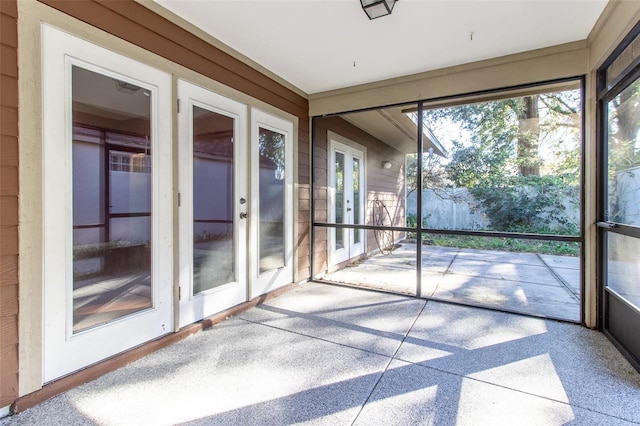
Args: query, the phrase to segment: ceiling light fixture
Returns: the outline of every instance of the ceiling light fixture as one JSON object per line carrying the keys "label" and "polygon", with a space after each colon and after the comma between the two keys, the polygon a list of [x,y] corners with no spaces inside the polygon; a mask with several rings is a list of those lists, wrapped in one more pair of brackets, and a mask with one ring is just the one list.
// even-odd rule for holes
{"label": "ceiling light fixture", "polygon": [[391,14],[395,3],[398,0],[360,0],[363,9],[371,21],[372,20],[384,16]]}

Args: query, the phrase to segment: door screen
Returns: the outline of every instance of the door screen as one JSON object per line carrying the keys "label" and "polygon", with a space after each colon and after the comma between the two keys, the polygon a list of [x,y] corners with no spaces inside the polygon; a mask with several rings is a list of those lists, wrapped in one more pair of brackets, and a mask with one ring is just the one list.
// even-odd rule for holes
{"label": "door screen", "polygon": [[600,212],[598,225],[600,229],[600,268],[604,332],[614,341],[636,368],[640,370],[640,256],[640,159],[640,58],[638,54],[640,26],[637,27],[599,73],[600,95],[599,123],[602,131],[600,165]]}

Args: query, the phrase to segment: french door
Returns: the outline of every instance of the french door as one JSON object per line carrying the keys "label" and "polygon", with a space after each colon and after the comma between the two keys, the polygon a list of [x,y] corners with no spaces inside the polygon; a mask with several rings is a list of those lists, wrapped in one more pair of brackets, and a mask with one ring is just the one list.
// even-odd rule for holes
{"label": "french door", "polygon": [[43,51],[43,309],[43,382],[47,382],[172,331],[172,222],[171,107],[171,76],[155,69],[43,24],[42,29]]}
{"label": "french door", "polygon": [[294,278],[293,231],[294,222],[293,209],[293,126],[292,122],[252,107],[251,112],[251,178],[250,235],[249,260],[251,297],[256,297],[292,282]]}
{"label": "french door", "polygon": [[180,238],[179,243],[180,327],[189,324],[247,300],[247,245],[249,197],[248,186],[246,118],[247,106],[185,81],[178,80],[178,89],[180,102],[179,121],[179,165],[180,193],[179,220]]}
{"label": "french door", "polygon": [[[337,141],[337,136],[330,137],[329,172],[329,204],[330,222],[338,224],[355,225],[360,225],[364,224],[366,206],[365,202],[364,175],[365,158],[363,150]],[[365,234],[363,229],[343,228],[331,228],[329,235],[330,249],[330,264],[334,265],[348,260],[365,252]]]}
{"label": "french door", "polygon": [[[178,305],[178,322],[181,327],[294,281],[293,228],[293,122],[247,106],[182,80],[177,82],[179,100],[177,158],[173,151],[172,80],[171,75],[43,24],[42,28],[43,86],[43,382],[50,381],[173,331],[173,306]],[[173,268],[176,252],[178,257],[178,292],[174,291]],[[178,192],[173,190],[173,165],[178,166]],[[178,230],[178,250],[174,249],[173,238],[175,226]],[[174,209],[177,204],[178,217],[174,222]]]}
{"label": "french door", "polygon": [[[598,227],[600,231],[600,267],[603,321],[603,330],[640,371],[640,139],[639,135],[640,125],[640,60],[636,52],[639,38],[635,37],[629,47],[600,72],[601,95],[600,100],[601,152],[600,207]],[[628,73],[616,74],[626,68]],[[636,28],[635,34],[640,33],[640,28]]]}
{"label": "french door", "polygon": [[[247,106],[185,81],[178,80],[178,88],[180,101],[179,130],[180,204],[179,208],[180,248],[180,305],[179,324],[183,326],[248,300],[293,281],[293,188],[292,147],[293,123],[255,109],[251,110],[250,139],[247,134]],[[252,142],[248,149],[249,138]]]}

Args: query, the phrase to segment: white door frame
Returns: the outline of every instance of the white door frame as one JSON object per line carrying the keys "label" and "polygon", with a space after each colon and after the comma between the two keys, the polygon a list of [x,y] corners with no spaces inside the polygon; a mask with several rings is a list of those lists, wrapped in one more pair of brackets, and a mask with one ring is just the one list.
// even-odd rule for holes
{"label": "white door frame", "polygon": [[[247,220],[239,218],[240,212],[247,212],[248,188],[248,170],[240,165],[247,163],[247,107],[243,104],[178,78],[178,92],[180,107],[178,119],[179,125],[179,141],[178,145],[180,202],[179,213],[179,279],[180,293],[179,310],[179,327],[190,324],[247,300]],[[233,199],[234,265],[235,281],[231,282],[201,293],[193,295],[193,256],[194,252],[193,239],[193,205],[194,201],[193,188],[193,106],[199,107],[232,118],[234,122],[233,174],[234,178]],[[211,182],[211,190],[215,191],[215,182]]]}
{"label": "white door frame", "polygon": [[[42,25],[43,157],[43,315],[43,382],[48,382],[140,344],[172,331],[173,327],[172,299],[173,295],[173,266],[172,255],[173,199],[171,149],[172,144],[171,75],[76,37],[47,25]],[[72,162],[71,73],[73,65],[143,87],[151,96],[152,198],[152,307],[84,331],[73,333],[73,237]]]}
{"label": "white door frame", "polygon": [[[329,223],[335,223],[336,219],[335,211],[336,199],[335,187],[336,183],[335,168],[335,151],[345,154],[345,174],[344,181],[345,193],[348,187],[351,192],[353,187],[352,158],[361,158],[360,185],[361,190],[359,199],[355,200],[352,193],[346,195],[354,204],[343,203],[343,216],[345,224],[354,224],[353,212],[352,208],[356,201],[360,203],[359,223],[364,225],[366,214],[366,172],[367,166],[366,155],[367,151],[365,147],[330,131],[327,136],[329,142],[328,163],[328,217]],[[345,245],[342,249],[336,249],[336,228],[330,228],[328,238],[329,242],[328,251],[328,265],[332,266],[348,260],[365,252],[366,242],[366,234],[365,230],[345,229],[343,233]],[[354,243],[356,232],[360,234],[360,239],[359,243]]]}

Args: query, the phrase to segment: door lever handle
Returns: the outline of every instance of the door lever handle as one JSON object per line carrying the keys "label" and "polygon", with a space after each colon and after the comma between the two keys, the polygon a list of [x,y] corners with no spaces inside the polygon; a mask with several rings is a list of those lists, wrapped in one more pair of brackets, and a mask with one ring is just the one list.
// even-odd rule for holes
{"label": "door lever handle", "polygon": [[598,223],[597,221],[597,226],[601,228],[610,229],[614,229],[619,227],[620,226],[616,223],[599,221]]}
{"label": "door lever handle", "polygon": [[241,212],[240,215],[240,219],[246,219],[248,215],[247,214],[246,212]]}

